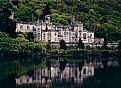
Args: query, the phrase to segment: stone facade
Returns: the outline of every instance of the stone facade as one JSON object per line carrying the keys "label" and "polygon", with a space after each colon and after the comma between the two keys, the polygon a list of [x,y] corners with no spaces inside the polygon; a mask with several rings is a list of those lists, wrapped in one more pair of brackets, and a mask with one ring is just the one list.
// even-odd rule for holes
{"label": "stone facade", "polygon": [[50,20],[51,20],[49,16],[48,15],[46,16],[44,21],[38,19],[37,22],[17,22],[16,27],[16,32],[33,32],[34,35],[37,40],[42,40],[46,42],[50,41],[50,42],[54,44],[55,43],[60,43],[58,42],[62,39],[67,43],[72,44],[76,44],[78,42],[79,38],[81,38],[83,43],[90,44],[94,43],[94,32],[88,31],[84,28],[83,23],[75,21],[75,19],[73,15],[71,18],[71,24],[69,25],[64,25],[60,24],[56,25],[53,25]]}

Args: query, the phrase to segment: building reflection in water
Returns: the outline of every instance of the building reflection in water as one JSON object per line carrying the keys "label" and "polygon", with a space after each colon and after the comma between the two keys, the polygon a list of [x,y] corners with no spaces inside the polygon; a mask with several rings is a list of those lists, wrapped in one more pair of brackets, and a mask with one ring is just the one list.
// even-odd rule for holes
{"label": "building reflection in water", "polygon": [[[40,84],[41,86],[46,85],[52,86],[52,82],[57,82],[55,83],[63,82],[67,82],[79,84],[80,86],[83,85],[83,80],[89,77],[94,76],[94,70],[99,68],[103,68],[104,66],[102,62],[103,61],[96,61],[96,60],[92,62],[93,61],[85,62],[87,61],[82,62],[84,63],[82,67],[79,67],[81,66],[79,63],[79,65],[75,62],[76,63],[68,63],[70,62],[64,63],[67,61],[63,60],[65,61],[54,62],[50,62],[50,67],[46,67],[42,69],[38,69],[34,70],[34,73],[32,77],[27,76],[23,75],[25,76],[20,76],[20,78],[16,78],[16,85],[34,84]],[[118,65],[118,61],[116,60],[114,61],[112,60],[107,62],[107,66],[116,66]],[[63,67],[64,66],[66,67]]]}

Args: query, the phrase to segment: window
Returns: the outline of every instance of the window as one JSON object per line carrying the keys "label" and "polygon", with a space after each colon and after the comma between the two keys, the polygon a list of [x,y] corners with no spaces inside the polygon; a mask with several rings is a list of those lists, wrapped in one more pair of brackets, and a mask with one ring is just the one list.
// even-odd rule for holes
{"label": "window", "polygon": [[22,79],[20,79],[20,84],[22,81]]}
{"label": "window", "polygon": [[81,26],[79,29],[80,32],[82,32]]}
{"label": "window", "polygon": [[48,41],[50,38],[50,36],[48,32]]}
{"label": "window", "polygon": [[37,33],[38,36],[40,36],[40,33]]}
{"label": "window", "polygon": [[40,38],[40,35],[38,33],[37,37]]}
{"label": "window", "polygon": [[45,40],[45,32],[43,35],[43,39]]}
{"label": "window", "polygon": [[90,34],[89,33],[88,38],[92,38],[92,34]]}
{"label": "window", "polygon": [[68,40],[71,42],[71,39]]}
{"label": "window", "polygon": [[86,33],[83,34],[83,39],[86,39]]}
{"label": "window", "polygon": [[45,36],[45,33],[42,34]]}
{"label": "window", "polygon": [[27,26],[27,29],[29,29],[29,26]]}
{"label": "window", "polygon": [[41,28],[38,28],[38,32],[40,29]]}
{"label": "window", "polygon": [[36,27],[35,29],[33,25],[33,31],[36,31]]}
{"label": "window", "polygon": [[65,39],[68,41],[68,38]]}
{"label": "window", "polygon": [[71,35],[71,32],[68,34]]}
{"label": "window", "polygon": [[23,29],[23,25],[20,25],[20,28]]}
{"label": "window", "polygon": [[50,37],[49,32],[47,36]]}
{"label": "window", "polygon": [[67,34],[68,36],[68,31]]}
{"label": "window", "polygon": [[39,27],[37,31],[40,32],[40,28]]}
{"label": "window", "polygon": [[92,38],[92,34],[90,34],[90,38]]}
{"label": "window", "polygon": [[81,32],[80,35],[81,37]]}
{"label": "window", "polygon": [[64,32],[64,35],[66,35],[66,32]]}
{"label": "window", "polygon": [[49,32],[48,34],[48,38],[50,36]]}
{"label": "window", "polygon": [[45,36],[43,36],[43,40],[45,40]]}

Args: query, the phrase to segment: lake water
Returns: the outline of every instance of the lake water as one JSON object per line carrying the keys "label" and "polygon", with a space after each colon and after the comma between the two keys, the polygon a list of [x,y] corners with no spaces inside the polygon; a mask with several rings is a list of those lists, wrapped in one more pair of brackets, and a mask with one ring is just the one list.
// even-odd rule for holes
{"label": "lake water", "polygon": [[8,57],[10,58],[4,58],[4,57],[0,59],[0,88],[121,88],[121,58],[116,58],[107,57],[109,58],[99,57],[82,57],[78,58],[74,57],[64,57],[46,58],[42,58],[38,57],[32,58],[29,57],[25,58],[14,58]]}

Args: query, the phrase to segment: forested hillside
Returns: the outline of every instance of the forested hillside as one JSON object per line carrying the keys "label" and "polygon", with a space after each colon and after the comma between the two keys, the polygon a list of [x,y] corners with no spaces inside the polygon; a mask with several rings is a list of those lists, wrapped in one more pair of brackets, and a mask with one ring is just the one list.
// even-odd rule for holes
{"label": "forested hillside", "polygon": [[[44,19],[44,15],[45,15],[49,14],[52,18],[52,20],[53,24],[57,24],[59,22],[65,25],[70,24],[70,17],[73,13],[74,16],[75,14],[76,20],[80,21],[84,24],[87,29],[95,32],[95,36],[100,37],[105,37],[108,41],[112,42],[116,42],[120,40],[121,40],[121,0],[79,0],[60,0],[62,1],[56,0],[58,1],[50,0],[24,0],[22,1],[15,1],[11,3],[12,2],[0,2],[0,11],[4,10],[3,9],[3,8],[7,8],[15,14],[15,19],[13,20],[26,21],[35,21],[39,18],[38,17],[41,19]],[[1,28],[0,30],[2,30]]]}

